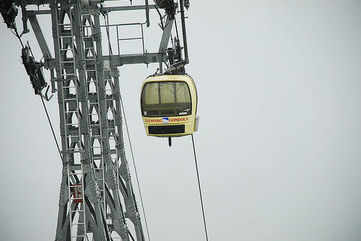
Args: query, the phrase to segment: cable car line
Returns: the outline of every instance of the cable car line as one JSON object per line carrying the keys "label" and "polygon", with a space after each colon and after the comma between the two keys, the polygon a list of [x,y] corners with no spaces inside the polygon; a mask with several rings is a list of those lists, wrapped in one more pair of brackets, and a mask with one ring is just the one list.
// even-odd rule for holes
{"label": "cable car line", "polygon": [[19,35],[18,31],[16,26],[13,28],[14,32],[11,31],[17,38],[19,41],[22,47],[23,49],[24,47],[24,45],[21,39],[21,35]]}
{"label": "cable car line", "polygon": [[148,239],[150,241],[150,236],[147,219],[145,211],[145,209],[142,194],[139,179],[139,177],[135,161],[134,153],[132,144],[129,131],[128,124],[125,112],[122,95],[120,93],[120,100],[125,123],[126,130],[131,152],[133,167],[134,165],[135,174],[140,198],[142,209],[144,215],[144,219],[147,233]]}
{"label": "cable car line", "polygon": [[[39,95],[43,106],[44,111],[47,117],[48,122],[52,133],[55,144],[56,144],[57,150],[59,154],[61,160],[63,160],[63,158],[59,144],[57,139],[55,133],[50,117],[46,106],[43,97],[44,96],[40,93]],[[17,29],[16,26],[12,29],[14,29],[15,35],[19,41],[22,47],[22,49],[25,49],[25,47]],[[30,51],[32,55],[32,52],[29,46],[28,46],[30,50]]]}
{"label": "cable car line", "polygon": [[56,137],[52,123],[46,106],[42,95],[40,95],[41,101],[45,112],[47,117],[48,122],[50,126],[53,137],[54,140],[57,147],[58,152],[61,159],[62,161],[63,159],[63,157],[62,156],[60,147]]}
{"label": "cable car line", "polygon": [[163,31],[165,27],[164,26],[163,22],[163,18],[160,11],[159,12],[159,7],[158,9],[157,5],[155,5],[155,8],[160,18],[160,24],[161,22],[160,26]]}
{"label": "cable car line", "polygon": [[175,27],[177,39],[179,39],[179,34],[177,25],[177,21],[175,17],[174,22],[175,20]]}
{"label": "cable car line", "polygon": [[198,188],[200,201],[202,213],[203,222],[204,226],[205,237],[206,241],[209,241],[208,237],[208,233],[206,219],[204,204],[203,199],[201,184],[199,171],[197,158],[195,144],[194,137],[192,133],[191,137],[192,137],[193,150],[195,165],[196,172],[197,176]]}
{"label": "cable car line", "polygon": [[112,48],[110,40],[109,27],[109,16],[107,12],[105,15],[104,13],[104,20],[106,25],[106,29],[108,44],[109,60],[110,60],[111,53],[112,55],[113,53]]}

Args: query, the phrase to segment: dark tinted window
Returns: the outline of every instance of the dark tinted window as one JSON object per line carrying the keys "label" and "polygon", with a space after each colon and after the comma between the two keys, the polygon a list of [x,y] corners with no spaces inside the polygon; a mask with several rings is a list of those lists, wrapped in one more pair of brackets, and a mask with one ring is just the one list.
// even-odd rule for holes
{"label": "dark tinted window", "polygon": [[142,106],[142,114],[145,116],[175,116],[190,115],[192,106],[190,92],[188,87],[186,83],[178,81],[176,82],[154,82],[148,83],[144,86],[142,94],[141,102]]}

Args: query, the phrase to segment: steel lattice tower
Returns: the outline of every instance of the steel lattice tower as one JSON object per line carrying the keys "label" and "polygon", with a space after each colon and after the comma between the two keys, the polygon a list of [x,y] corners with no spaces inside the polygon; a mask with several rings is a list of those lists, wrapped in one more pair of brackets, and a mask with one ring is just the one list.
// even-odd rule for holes
{"label": "steel lattice tower", "polygon": [[[121,96],[120,95],[118,66],[129,64],[141,64],[158,63],[162,72],[162,63],[168,60],[167,52],[172,29],[175,21],[168,7],[159,49],[154,53],[145,52],[143,31],[144,25],[149,26],[149,10],[156,8],[156,5],[151,5],[145,0],[144,5],[103,7],[101,3],[109,0],[14,0],[15,4],[22,9],[22,14],[24,33],[28,32],[27,23],[29,21],[44,57],[45,68],[50,71],[52,92],[57,93],[60,119],[61,153],[63,165],[56,236],[55,241],[88,240],[102,241],[119,240],[145,241],[142,226],[124,148]],[[142,41],[142,50],[140,54],[122,55],[119,50],[120,43],[119,28],[134,24],[140,29],[141,37],[134,38]],[[101,16],[113,11],[134,11],[132,10],[145,11],[145,23],[101,24]],[[52,56],[37,19],[37,15],[51,15],[54,48],[54,56]],[[110,52],[106,56],[102,51],[102,44],[107,40],[102,38],[102,32],[110,30],[117,33],[118,52]],[[163,4],[174,1],[156,1],[159,7]],[[33,9],[37,5],[45,5],[45,9]],[[186,63],[188,57],[185,46]],[[181,12],[184,4],[181,0]]]}
{"label": "steel lattice tower", "polygon": [[[144,240],[139,214],[136,206],[127,163],[124,152],[119,93],[119,83],[116,69],[106,68],[101,58],[102,54],[102,44],[100,36],[100,28],[99,13],[87,11],[81,8],[80,4],[52,3],[51,7],[53,27],[54,44],[56,52],[56,71],[63,154],[63,170],[56,240],[69,240],[69,236],[82,240],[88,232],[93,234],[95,240],[110,240],[109,235],[113,230],[124,240],[129,240],[129,231],[126,224],[126,218],[134,224],[137,240]],[[122,207],[120,197],[124,198],[125,207]],[[109,110],[112,114],[112,120],[108,115]],[[110,89],[105,88],[110,85]]]}

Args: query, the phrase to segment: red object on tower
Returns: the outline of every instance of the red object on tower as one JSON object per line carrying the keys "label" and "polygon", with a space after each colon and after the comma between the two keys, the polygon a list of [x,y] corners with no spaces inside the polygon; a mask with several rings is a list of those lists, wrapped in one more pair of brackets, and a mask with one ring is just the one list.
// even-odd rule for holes
{"label": "red object on tower", "polygon": [[73,201],[76,203],[81,203],[83,202],[82,193],[82,185],[80,184],[75,184],[75,186],[74,184],[72,188],[71,186],[72,197],[73,195]]}

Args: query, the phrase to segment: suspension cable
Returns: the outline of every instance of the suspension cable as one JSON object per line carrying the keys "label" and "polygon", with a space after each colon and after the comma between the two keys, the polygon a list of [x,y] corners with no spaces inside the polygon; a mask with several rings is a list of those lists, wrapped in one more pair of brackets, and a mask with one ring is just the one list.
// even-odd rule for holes
{"label": "suspension cable", "polygon": [[174,18],[175,24],[175,28],[178,41],[179,39],[179,34],[177,24],[176,18]]}
{"label": "suspension cable", "polygon": [[[54,130],[49,114],[42,95],[40,95],[40,96],[44,110],[46,114],[48,121],[49,124],[51,129],[54,141],[57,147],[58,152],[61,160],[62,160],[62,163],[64,163],[63,156],[62,156],[60,147],[54,131]],[[79,181],[78,177],[75,175],[74,175],[75,183],[78,183]],[[74,170],[70,171],[75,174],[75,172]],[[73,181],[74,183],[74,180],[72,180]]]}
{"label": "suspension cable", "polygon": [[120,98],[122,110],[124,118],[127,134],[128,140],[130,147],[132,159],[132,162],[134,167],[137,184],[139,192],[142,209],[144,216],[144,218],[148,240],[150,241],[150,236],[148,224],[146,215],[145,210],[142,194],[140,185],[138,173],[135,161],[134,153],[131,140],[130,137],[129,129],[124,107],[123,100],[121,95],[120,93]]}
{"label": "suspension cable", "polygon": [[159,12],[159,7],[158,9],[157,5],[154,5],[156,10],[157,11],[160,18],[161,26],[161,27],[163,31],[165,27],[164,26],[163,22],[163,18],[160,11]]}
{"label": "suspension cable", "polygon": [[48,121],[48,122],[50,126],[53,137],[54,140],[57,147],[58,152],[61,159],[62,161],[63,159],[60,148],[59,144],[56,137],[52,123],[46,106],[42,95],[40,95],[40,96],[44,110],[46,114]]}
{"label": "suspension cable", "polygon": [[23,49],[24,47],[24,45],[21,38],[23,36],[21,35],[20,35],[18,31],[16,26],[15,25],[13,29],[14,31],[14,32],[10,30],[10,31],[14,36],[15,34],[15,36],[19,41]]}
{"label": "suspension cable", "polygon": [[204,227],[205,237],[206,241],[208,241],[208,232],[207,228],[205,210],[203,200],[201,184],[199,171],[197,158],[195,144],[194,138],[193,134],[191,135],[192,137],[193,151],[195,163],[196,173],[197,174],[198,188],[202,213]]}
{"label": "suspension cable", "polygon": [[[44,101],[43,96],[41,93],[40,96],[39,94],[44,110],[45,114],[46,114],[49,125],[50,126],[54,141],[57,147],[58,152],[61,160],[63,160],[63,156],[62,156],[60,147],[57,139],[55,133],[50,117],[46,106]],[[23,49],[24,47],[24,46],[23,42],[21,38],[21,34],[20,36],[16,27],[14,29],[15,34],[14,34],[18,39],[22,47]],[[31,52],[31,49],[30,50]]]}

